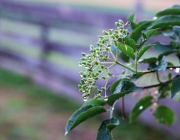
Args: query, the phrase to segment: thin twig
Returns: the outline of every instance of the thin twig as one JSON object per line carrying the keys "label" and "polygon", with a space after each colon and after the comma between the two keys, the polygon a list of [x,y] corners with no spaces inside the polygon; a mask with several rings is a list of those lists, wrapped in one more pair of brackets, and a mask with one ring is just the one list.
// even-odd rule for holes
{"label": "thin twig", "polygon": [[163,84],[167,84],[171,82],[172,82],[173,79],[179,77],[180,77],[180,75],[176,75],[175,77],[170,80],[168,80],[168,81],[157,84],[152,85],[148,86],[142,87],[142,89],[147,89],[157,87]]}
{"label": "thin twig", "polygon": [[122,98],[122,118],[125,119],[126,119],[125,109],[124,96]]}
{"label": "thin twig", "polygon": [[160,83],[162,83],[160,79],[158,71],[156,71],[157,82],[158,81]]}

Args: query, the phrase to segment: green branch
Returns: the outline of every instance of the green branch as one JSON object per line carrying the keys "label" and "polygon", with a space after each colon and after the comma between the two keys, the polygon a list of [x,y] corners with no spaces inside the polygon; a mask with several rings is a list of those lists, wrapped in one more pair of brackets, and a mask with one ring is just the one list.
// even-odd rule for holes
{"label": "green branch", "polygon": [[133,69],[125,65],[118,61],[115,62],[115,63],[131,71],[134,73],[135,73],[137,72]]}

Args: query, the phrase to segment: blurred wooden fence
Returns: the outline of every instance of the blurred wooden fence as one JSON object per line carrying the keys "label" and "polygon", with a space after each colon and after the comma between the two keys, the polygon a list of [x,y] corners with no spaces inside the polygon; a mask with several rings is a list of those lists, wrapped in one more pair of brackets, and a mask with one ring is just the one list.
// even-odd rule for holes
{"label": "blurred wooden fence", "polygon": [[[32,37],[13,33],[1,30],[0,33],[0,37],[6,38],[21,43],[34,46],[38,46],[41,51],[38,59],[31,58],[21,54],[14,52],[13,50],[7,49],[0,44],[0,55],[1,59],[5,58],[9,60],[8,62],[12,61],[15,63],[21,63],[24,67],[24,68],[28,67],[28,73],[32,75],[29,75],[33,77],[38,68],[38,72],[42,73],[48,77],[47,79],[44,76],[43,79],[48,83],[49,78],[48,75],[53,75],[61,80],[61,84],[67,85],[66,81],[72,81],[69,83],[77,82],[79,81],[79,77],[78,73],[73,72],[73,70],[63,68],[50,63],[47,59],[48,55],[52,52],[57,52],[65,54],[72,58],[77,59],[82,51],[87,52],[89,48],[88,47],[89,44],[87,44],[87,47],[66,44],[59,42],[54,42],[49,39],[49,30],[52,28],[61,29],[69,31],[73,31],[79,33],[81,33],[91,38],[94,35],[90,28],[93,27],[107,28],[112,26],[117,19],[119,19],[119,15],[103,13],[92,11],[78,9],[74,9],[70,7],[41,5],[38,4],[14,2],[5,0],[0,0],[0,19],[6,19],[14,21],[30,24],[38,25],[41,30],[41,34],[40,38]],[[61,90],[67,92],[67,88],[62,85]],[[68,84],[70,90],[75,88],[70,88],[70,84]],[[77,90],[74,90],[74,95]],[[24,47],[22,44],[22,48]],[[71,41],[71,39],[68,40]]]}

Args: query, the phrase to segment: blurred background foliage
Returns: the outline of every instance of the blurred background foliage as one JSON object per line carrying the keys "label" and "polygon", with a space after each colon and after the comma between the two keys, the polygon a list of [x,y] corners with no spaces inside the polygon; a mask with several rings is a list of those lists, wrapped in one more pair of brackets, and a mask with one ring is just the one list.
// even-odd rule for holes
{"label": "blurred background foliage", "polygon": [[[60,92],[57,88],[48,88],[40,85],[42,83],[34,82],[27,73],[29,73],[25,67],[17,65],[1,57],[0,62],[0,136],[0,140],[72,140],[70,139],[79,140],[95,140],[96,132],[100,124],[100,119],[104,118],[104,115],[98,116],[94,119],[91,119],[74,130],[66,137],[64,137],[64,129],[66,122],[70,116],[82,103],[77,101],[70,97],[72,93],[68,94]],[[80,10],[80,9],[92,12],[99,12],[104,14],[108,14],[110,13],[115,15],[126,16],[135,11],[137,12],[138,19],[151,18],[158,11],[176,4],[180,4],[179,0],[161,0],[157,1],[153,0],[133,0],[129,1],[121,0],[106,1],[98,0],[85,1],[81,0],[9,0],[9,2],[13,2],[30,4],[43,5],[51,7],[62,8],[71,9]],[[68,31],[62,28],[58,29],[53,27],[49,29],[48,39],[55,42],[65,44],[68,46],[76,47],[80,46],[86,48],[91,44],[95,45],[98,36],[104,28],[100,26],[89,26],[77,25],[73,22],[67,25]],[[174,140],[179,139],[168,135],[164,132],[146,125],[139,121],[131,125],[125,120],[120,119],[122,124],[115,129],[114,134],[115,139],[130,140]],[[38,25],[7,19],[0,16],[0,31],[3,32],[36,38],[41,37],[41,27]],[[28,43],[19,42],[11,38],[8,38],[0,34],[0,48],[8,50],[27,57],[31,59],[38,59],[41,54],[41,48]],[[81,50],[76,52],[77,57],[73,57],[69,54],[62,53],[54,51],[50,52],[47,58],[47,61],[56,65],[74,72],[78,74],[80,67],[78,66]],[[72,30],[70,28],[77,28],[82,30],[86,30],[86,34]],[[77,83],[68,82],[76,87],[74,92],[78,93]],[[40,75],[37,73],[32,73],[36,78]],[[115,21],[109,21],[113,25]],[[56,83],[57,87],[62,83]],[[70,88],[68,84],[66,88]],[[114,26],[108,28],[114,28]],[[88,34],[90,31],[91,35]],[[22,74],[26,73],[25,76]]]}

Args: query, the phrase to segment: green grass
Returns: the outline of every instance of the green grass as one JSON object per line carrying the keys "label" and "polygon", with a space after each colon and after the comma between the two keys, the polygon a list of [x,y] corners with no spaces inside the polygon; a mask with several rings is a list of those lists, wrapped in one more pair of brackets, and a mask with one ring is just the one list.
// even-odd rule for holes
{"label": "green grass", "polygon": [[[44,132],[45,130],[41,127],[46,121],[45,117],[51,114],[68,114],[65,116],[69,117],[76,109],[80,107],[80,104],[69,98],[67,98],[57,95],[51,91],[43,87],[38,86],[32,83],[32,81],[28,78],[12,72],[0,69],[0,88],[5,87],[13,90],[16,95],[20,90],[26,97],[19,98],[13,95],[6,99],[6,105],[5,110],[0,109],[1,114],[0,117],[0,131],[2,128],[2,126],[5,126],[2,132],[7,136],[13,138],[18,137],[16,138],[32,139],[39,140],[43,139],[43,135],[47,135],[51,132]],[[132,124],[128,124],[127,120],[123,120],[119,117],[121,123],[113,132],[115,139],[132,140],[161,140],[159,139],[168,140],[173,140],[162,134],[159,130],[153,129],[139,122],[136,122]],[[59,139],[69,140],[68,138],[73,135],[73,138],[76,134],[75,131],[82,131],[86,129],[93,129],[93,132],[97,130],[103,118],[99,116],[89,120],[76,128],[75,130],[66,137]],[[28,125],[23,124],[18,118],[17,114],[24,114],[24,112],[28,113],[28,110],[31,110],[31,115],[34,117],[30,117]],[[32,109],[39,113],[33,113]],[[80,140],[79,137],[75,139]],[[117,113],[115,116],[119,116]],[[18,122],[14,121],[18,119]],[[1,88],[0,93],[2,94]],[[93,138],[94,136],[90,136]],[[1,105],[1,100],[0,103]],[[28,115],[27,118],[28,120]],[[59,132],[62,133],[64,132]]]}
{"label": "green grass", "polygon": [[[39,104],[45,104],[50,108],[57,111],[60,110],[68,111],[69,112],[73,111],[79,107],[79,104],[75,103],[76,102],[72,100],[64,97],[59,97],[61,96],[57,95],[59,93],[54,93],[48,89],[47,89],[44,87],[37,86],[34,84],[32,82],[29,78],[22,76],[16,73],[12,73],[12,72],[1,69],[0,70],[0,85],[5,85],[11,88],[20,89],[24,91],[24,93],[25,93],[33,99],[39,100]],[[16,104],[16,102],[12,102],[15,104]],[[62,107],[62,103],[63,101],[63,105]]]}

